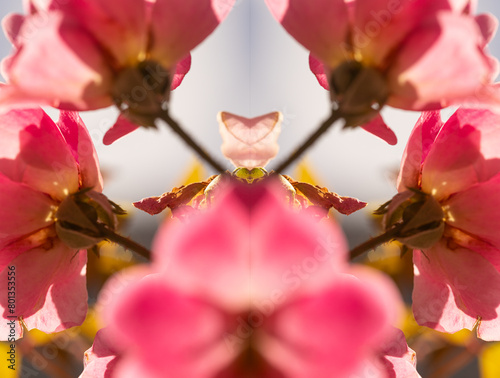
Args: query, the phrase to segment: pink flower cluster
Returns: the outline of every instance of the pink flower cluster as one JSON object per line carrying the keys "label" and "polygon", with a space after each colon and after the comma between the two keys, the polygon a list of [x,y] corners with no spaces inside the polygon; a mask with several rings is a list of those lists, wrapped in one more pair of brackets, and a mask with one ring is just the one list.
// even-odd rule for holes
{"label": "pink flower cluster", "polygon": [[114,376],[119,377],[163,377],[166,368],[173,377],[275,377],[330,377],[333,371],[339,378],[370,372],[376,376],[416,376],[414,353],[406,345],[404,338],[392,326],[401,310],[399,294],[391,282],[377,272],[359,267],[349,267],[346,260],[346,242],[337,225],[327,222],[319,224],[294,212],[283,203],[282,192],[270,184],[229,188],[213,208],[195,217],[190,218],[188,223],[166,224],[159,232],[153,247],[154,259],[151,268],[134,268],[117,276],[103,289],[99,300],[107,326],[98,336],[93,348],[86,353],[86,368],[82,377]]}

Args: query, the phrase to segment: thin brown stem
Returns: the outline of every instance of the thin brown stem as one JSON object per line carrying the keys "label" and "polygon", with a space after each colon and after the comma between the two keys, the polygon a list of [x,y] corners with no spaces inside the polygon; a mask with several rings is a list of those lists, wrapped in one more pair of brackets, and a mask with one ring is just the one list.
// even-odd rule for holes
{"label": "thin brown stem", "polygon": [[102,225],[99,225],[99,231],[101,231],[103,236],[108,240],[117,244],[118,244],[127,249],[133,251],[142,256],[148,260],[151,260],[151,252],[146,248],[132,240],[118,234],[113,231],[106,226]]}
{"label": "thin brown stem", "polygon": [[225,170],[223,166],[213,158],[188,134],[183,130],[179,123],[171,118],[168,110],[164,110],[158,117],[163,120],[186,144],[198,154],[200,158],[201,158],[219,173],[223,173]]}
{"label": "thin brown stem", "polygon": [[308,149],[338,120],[342,117],[338,110],[332,110],[332,112],[328,119],[326,119],[310,137],[297,149],[285,160],[275,169],[275,172],[280,173],[290,166],[293,163]]}
{"label": "thin brown stem", "polygon": [[375,237],[371,238],[365,242],[359,245],[350,251],[350,260],[352,260],[365,252],[372,250],[381,245],[394,239],[397,234],[400,230],[401,227],[395,226],[384,233]]}

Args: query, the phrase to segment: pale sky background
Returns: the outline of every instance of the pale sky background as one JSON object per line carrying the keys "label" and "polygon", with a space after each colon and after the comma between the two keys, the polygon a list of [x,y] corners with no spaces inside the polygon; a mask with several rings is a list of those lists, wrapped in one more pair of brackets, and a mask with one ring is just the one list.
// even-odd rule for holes
{"label": "pale sky background", "polygon": [[[211,153],[222,161],[216,114],[223,110],[251,118],[277,109],[284,114],[284,122],[280,139],[281,150],[277,158],[270,164],[270,168],[294,149],[329,113],[328,92],[318,85],[308,66],[308,52],[291,37],[284,30],[270,15],[263,0],[238,0],[225,22],[207,39],[192,52],[192,67],[181,86],[172,93],[171,112],[182,124]],[[179,184],[179,180],[192,162],[193,155],[175,135],[165,128],[157,132],[141,129],[107,147],[102,144],[102,136],[115,120],[115,110],[106,110],[82,113],[97,148],[102,168],[109,173],[104,192],[114,201],[124,203],[159,194]],[[321,183],[336,192],[378,204],[390,199],[395,192],[390,172],[398,168],[405,143],[419,113],[383,109],[384,118],[397,134],[399,141],[398,146],[391,146],[360,129],[343,133],[337,128],[329,132],[307,155]],[[0,17],[12,12],[22,12],[21,0],[1,0]],[[500,16],[500,3],[496,0],[480,0],[478,13],[487,12]],[[0,39],[0,57],[5,57],[12,49],[3,36]],[[500,39],[497,35],[490,47],[491,54],[500,57]],[[361,215],[350,219],[347,223],[362,222]],[[233,169],[229,161],[226,168]]]}

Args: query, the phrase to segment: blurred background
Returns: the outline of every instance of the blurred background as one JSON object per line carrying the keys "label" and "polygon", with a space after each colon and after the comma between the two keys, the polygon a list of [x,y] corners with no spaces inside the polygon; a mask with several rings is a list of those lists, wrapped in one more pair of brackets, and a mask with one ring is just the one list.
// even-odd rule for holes
{"label": "blurred background", "polygon": [[[192,68],[180,87],[172,93],[171,112],[181,123],[209,152],[220,160],[224,159],[220,151],[221,140],[215,115],[220,111],[227,111],[247,117],[253,117],[272,111],[281,111],[284,116],[279,155],[268,168],[289,154],[329,113],[328,92],[319,86],[308,65],[308,52],[284,31],[269,13],[263,0],[236,0],[236,4],[228,17],[216,31],[192,52]],[[375,206],[389,200],[395,192],[395,179],[406,140],[418,116],[417,112],[407,112],[387,108],[382,111],[386,122],[397,134],[399,143],[394,147],[360,129],[343,131],[336,127],[329,131],[306,155],[306,160],[318,182],[341,195],[356,197]],[[103,146],[102,141],[103,134],[115,121],[117,112],[111,108],[99,111],[81,113],[97,148],[102,168],[106,174],[105,193],[116,202],[127,203],[163,193],[180,183],[195,160],[193,153],[185,147],[182,141],[168,129],[152,130],[141,129],[117,141],[111,146]],[[342,220],[350,239],[355,243],[362,241],[369,231],[363,214],[356,214]],[[141,214],[133,221],[138,223],[133,231],[145,243],[151,236],[150,226],[151,219]],[[500,15],[500,3],[496,0],[479,0],[478,13],[487,12]],[[22,12],[22,1],[10,1],[0,2],[1,17],[11,12]],[[5,57],[12,49],[3,34],[0,38],[0,56]],[[489,47],[493,55],[500,56],[500,38],[495,38]],[[207,169],[206,176],[214,173]],[[227,162],[227,169],[234,168]],[[293,174],[293,167],[286,173]]]}
{"label": "blurred background", "polygon": [[[328,92],[319,86],[308,65],[308,52],[284,31],[269,13],[263,0],[236,0],[236,5],[222,25],[208,38],[192,52],[192,67],[181,86],[173,92],[171,103],[172,114],[194,138],[219,160],[224,159],[220,151],[221,140],[215,115],[220,111],[226,111],[246,117],[253,117],[278,110],[284,114],[279,156],[267,168],[272,167],[296,148],[304,138],[310,134],[329,113]],[[386,108],[382,111],[386,122],[397,133],[399,144],[391,146],[361,129],[342,131],[337,127],[329,131],[306,155],[305,165],[316,182],[343,196],[351,196],[370,203],[366,210],[340,219],[352,246],[360,243],[376,232],[369,212],[395,195],[395,180],[406,141],[419,114]],[[102,145],[103,135],[115,121],[118,112],[111,108],[99,111],[81,113],[96,146],[105,178],[105,193],[109,198],[125,207],[132,215],[127,221],[127,235],[148,246],[162,217],[152,217],[133,209],[129,203],[151,196],[157,196],[183,183],[195,165],[195,157],[179,138],[166,128],[155,130],[140,129],[109,146]],[[0,4],[0,17],[12,12],[22,12],[22,0],[2,0]],[[489,12],[500,17],[500,2],[496,0],[479,0],[478,13]],[[12,48],[2,34],[0,40],[0,57],[8,56]],[[477,362],[473,362],[467,371],[455,377],[477,377]],[[500,58],[500,39],[498,35],[490,45],[490,52]],[[397,262],[402,273],[411,276],[411,260]],[[214,173],[207,169],[194,175],[205,178]],[[457,342],[461,349],[470,341],[466,336],[464,340]],[[48,343],[53,342],[40,336],[43,340],[32,343]],[[293,175],[298,173],[292,167],[287,173]],[[226,162],[227,169],[233,170],[231,164]],[[52,116],[57,117],[57,112],[49,111]],[[443,346],[453,342],[445,339]],[[392,265],[383,269],[394,269]]]}

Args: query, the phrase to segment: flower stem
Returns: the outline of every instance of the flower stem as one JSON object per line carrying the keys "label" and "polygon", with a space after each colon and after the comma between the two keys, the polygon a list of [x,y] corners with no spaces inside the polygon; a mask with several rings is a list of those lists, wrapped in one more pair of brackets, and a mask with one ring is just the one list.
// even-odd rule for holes
{"label": "flower stem", "polygon": [[151,252],[146,248],[130,239],[127,238],[116,233],[105,225],[99,224],[98,227],[104,237],[108,240],[117,244],[118,244],[127,249],[133,251],[142,256],[148,260],[151,260]]}
{"label": "flower stem", "polygon": [[354,248],[350,252],[350,260],[352,260],[365,252],[369,251],[376,248],[380,245],[393,240],[400,230],[401,226],[397,225],[382,234],[372,238]]}
{"label": "flower stem", "polygon": [[223,173],[225,170],[223,166],[213,158],[189,135],[184,131],[177,121],[173,120],[167,110],[164,110],[159,116],[177,135],[207,163],[219,173]]}
{"label": "flower stem", "polygon": [[338,120],[341,118],[341,113],[337,110],[332,110],[332,112],[328,119],[325,120],[312,135],[308,136],[310,137],[284,161],[275,169],[275,172],[280,173],[290,166],[294,162],[308,149]]}

